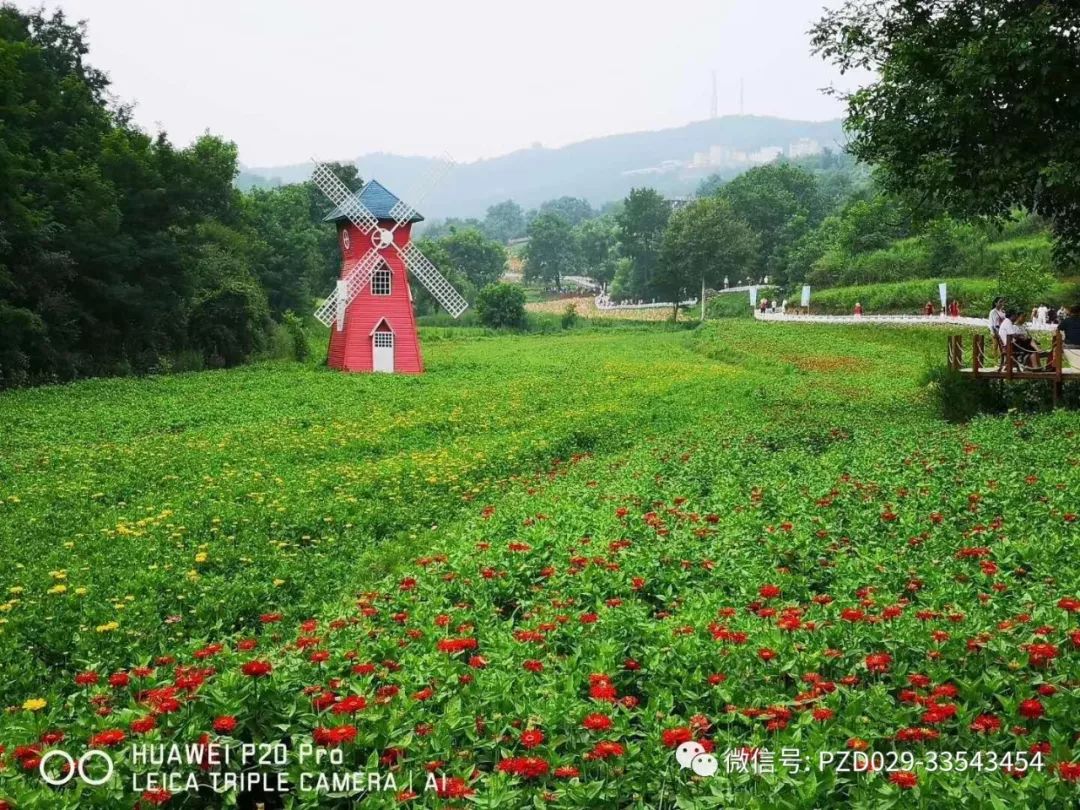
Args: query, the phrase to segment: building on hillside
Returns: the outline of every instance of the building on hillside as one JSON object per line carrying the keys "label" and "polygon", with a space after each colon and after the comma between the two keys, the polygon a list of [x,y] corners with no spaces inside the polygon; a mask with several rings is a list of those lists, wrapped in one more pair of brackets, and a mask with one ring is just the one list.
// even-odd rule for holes
{"label": "building on hillside", "polygon": [[767,146],[759,149],[749,155],[749,162],[756,164],[765,164],[773,161],[784,153],[783,148],[778,146]]}
{"label": "building on hillside", "polygon": [[817,140],[804,137],[793,143],[789,144],[788,151],[788,158],[795,159],[817,155],[822,153],[823,149]]}

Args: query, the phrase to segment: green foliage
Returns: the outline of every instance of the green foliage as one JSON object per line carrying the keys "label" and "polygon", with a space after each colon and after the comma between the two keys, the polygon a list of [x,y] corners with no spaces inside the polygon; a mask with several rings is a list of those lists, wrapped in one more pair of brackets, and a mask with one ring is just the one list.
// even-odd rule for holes
{"label": "green foliage", "polygon": [[211,368],[230,367],[249,361],[266,343],[269,315],[265,295],[255,282],[230,275],[202,292],[194,300],[188,327],[192,345],[202,352],[206,365]]}
{"label": "green foliage", "polygon": [[609,285],[617,272],[619,256],[618,225],[616,219],[611,216],[603,216],[586,220],[574,229],[574,239],[580,250],[582,269],[584,273],[604,286]]}
{"label": "green foliage", "polygon": [[536,217],[528,226],[529,241],[524,252],[524,276],[527,281],[538,281],[555,288],[560,288],[562,276],[576,273],[580,266],[581,258],[574,232],[568,221],[553,213],[545,213]]}
{"label": "green foliage", "polygon": [[773,281],[785,282],[785,254],[790,246],[819,224],[826,214],[826,201],[822,198],[816,179],[810,172],[788,163],[778,163],[755,168],[741,174],[717,192],[730,202],[736,214],[748,223],[760,240],[760,256],[754,277],[769,275]]}
{"label": "green foliage", "polygon": [[283,313],[282,324],[289,334],[291,341],[291,358],[302,362],[308,360],[311,354],[310,340],[306,330],[304,320],[291,311],[287,310]]}
{"label": "green foliage", "polygon": [[[431,761],[476,795],[458,805],[533,807],[543,792],[558,793],[560,807],[704,807],[962,807],[971,795],[989,807],[1064,807],[1077,789],[1067,778],[1080,696],[1076,691],[1075,414],[1064,412],[943,424],[917,379],[924,351],[943,352],[941,332],[729,322],[682,331],[637,326],[533,336],[467,332],[426,341],[430,375],[335,375],[308,365],[279,363],[168,378],[100,380],[0,396],[0,460],[5,470],[0,529],[6,564],[0,575],[0,650],[5,764],[0,799],[19,808],[127,807],[162,800],[131,795],[132,776],[159,769],[131,761],[131,744],[209,739],[238,758],[237,745],[286,743],[288,764],[259,767],[288,777],[286,804],[340,808],[356,805],[355,795],[297,794],[297,774],[363,771],[399,747],[395,777],[422,786]],[[849,750],[855,734],[874,752],[913,752],[922,763],[947,751],[1025,751],[1038,739],[1051,743],[1044,767],[1018,779],[987,761],[973,774],[919,767],[908,791],[881,772],[816,771],[818,753]],[[43,733],[77,756],[106,729],[122,732],[113,786],[52,789],[26,764],[44,750]],[[705,738],[718,749],[799,750],[810,768],[702,779],[678,770],[671,743],[687,736]],[[180,808],[243,804],[243,795],[176,792],[167,804]],[[332,763],[297,759],[330,728],[343,735]],[[934,730],[932,745],[897,743],[907,728]],[[398,803],[393,792],[373,795],[374,807]],[[432,792],[420,804],[450,806]],[[1002,727],[984,734],[987,714]]]}
{"label": "green foliage", "polygon": [[520,205],[511,199],[488,207],[482,227],[483,233],[490,238],[503,243],[525,235],[526,225],[524,212]]}
{"label": "green foliage", "polygon": [[498,281],[505,271],[507,257],[505,248],[497,242],[487,238],[478,230],[469,228],[457,230],[440,240],[440,244],[449,262],[456,270],[467,278],[474,288],[479,289]]}
{"label": "green foliage", "polygon": [[622,209],[616,217],[621,255],[629,261],[624,267],[616,269],[617,297],[647,300],[655,297],[655,280],[664,233],[671,215],[671,207],[661,194],[651,188],[633,189],[625,199]]}
{"label": "green foliage", "polygon": [[576,304],[571,302],[566,305],[561,315],[560,322],[563,329],[568,329],[573,328],[579,319]]}
{"label": "green foliage", "polygon": [[1022,258],[1004,264],[998,275],[996,295],[1005,298],[1008,306],[1027,312],[1037,305],[1046,303],[1056,279],[1047,268],[1030,259]]}
{"label": "green foliage", "polygon": [[826,14],[811,32],[814,50],[843,69],[870,69],[876,79],[846,97],[849,149],[858,159],[881,168],[881,178],[888,189],[910,191],[961,217],[983,215],[1006,220],[1016,208],[1037,211],[1051,222],[1062,259],[1080,246],[1080,166],[1075,159],[1074,125],[1080,115],[1080,98],[1061,89],[1080,83],[1080,64],[1073,35],[1080,18],[1074,3],[1017,3],[1012,0],[950,0],[933,4],[932,12],[924,3],[849,0]]}
{"label": "green foliage", "polygon": [[678,302],[699,295],[703,286],[720,287],[725,277],[742,279],[751,271],[758,256],[759,239],[750,226],[735,213],[733,205],[725,198],[712,197],[693,201],[672,214],[664,235],[659,268],[655,281],[655,287],[664,299],[673,302],[673,309],[677,314]]}
{"label": "green foliage", "polygon": [[587,200],[568,196],[562,196],[542,203],[537,212],[537,216],[542,216],[546,214],[551,214],[559,217],[571,226],[576,226],[597,215]]}
{"label": "green foliage", "polygon": [[480,323],[491,328],[508,328],[517,329],[522,328],[525,322],[525,292],[519,285],[501,283],[488,286],[481,290],[476,299],[476,310]]}

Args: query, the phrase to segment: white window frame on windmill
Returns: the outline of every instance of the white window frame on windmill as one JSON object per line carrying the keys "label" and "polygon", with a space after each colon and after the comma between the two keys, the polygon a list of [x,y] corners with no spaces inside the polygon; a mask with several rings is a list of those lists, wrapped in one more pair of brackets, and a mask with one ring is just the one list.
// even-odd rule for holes
{"label": "white window frame on windmill", "polygon": [[372,295],[381,297],[386,296],[390,296],[392,292],[392,273],[390,268],[384,262],[377,271],[372,275],[371,286]]}

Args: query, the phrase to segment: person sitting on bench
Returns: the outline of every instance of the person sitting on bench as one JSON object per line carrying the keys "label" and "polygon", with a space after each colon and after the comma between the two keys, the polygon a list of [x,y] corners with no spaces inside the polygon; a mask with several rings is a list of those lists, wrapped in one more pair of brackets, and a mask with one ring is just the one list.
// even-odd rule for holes
{"label": "person sitting on bench", "polygon": [[1042,350],[1023,325],[1026,315],[1015,307],[1007,312],[999,330],[1002,354],[1005,354],[1009,336],[1012,336],[1013,360],[1021,369],[1025,368],[1038,371],[1044,371],[1053,370],[1051,353]]}

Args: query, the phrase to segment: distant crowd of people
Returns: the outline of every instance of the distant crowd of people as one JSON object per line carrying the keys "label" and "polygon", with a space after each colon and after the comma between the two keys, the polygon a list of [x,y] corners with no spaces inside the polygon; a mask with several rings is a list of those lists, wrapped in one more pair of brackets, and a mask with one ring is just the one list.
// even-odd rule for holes
{"label": "distant crowd of people", "polygon": [[786,298],[779,303],[764,296],[759,303],[759,310],[762,314],[769,313],[773,313],[786,314],[788,303]]}
{"label": "distant crowd of people", "polygon": [[[1024,326],[1028,314],[1015,307],[1009,307],[1004,298],[997,298],[987,318],[994,345],[999,353],[999,369],[1005,364],[1006,348],[1011,336],[1014,362],[1023,368],[1041,371],[1057,371],[1056,362],[1052,352],[1045,350]],[[1032,309],[1031,321],[1040,325],[1055,325],[1062,336],[1063,356],[1071,367],[1080,369],[1080,304],[1068,310],[1063,306],[1056,310],[1043,304]]]}

